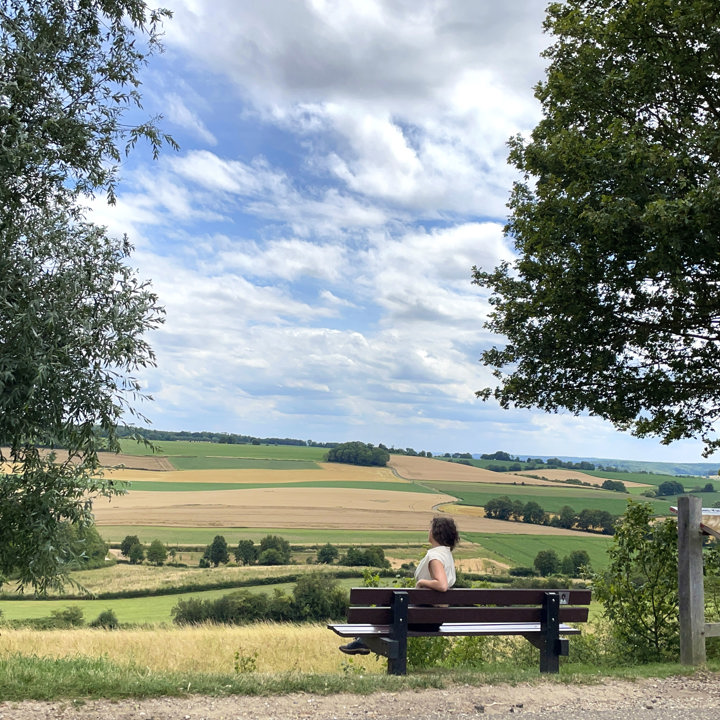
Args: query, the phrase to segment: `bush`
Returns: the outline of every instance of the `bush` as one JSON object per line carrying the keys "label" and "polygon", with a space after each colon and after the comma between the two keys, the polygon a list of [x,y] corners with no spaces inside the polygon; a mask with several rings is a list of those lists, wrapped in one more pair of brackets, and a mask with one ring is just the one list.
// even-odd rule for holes
{"label": "bush", "polygon": [[100,613],[97,618],[90,623],[90,627],[112,630],[119,628],[119,622],[113,610],[111,608]]}
{"label": "bush", "polygon": [[629,501],[627,510],[617,524],[613,542],[608,551],[610,563],[605,573],[594,575],[593,582],[596,597],[605,605],[604,616],[610,621],[614,637],[626,648],[626,659],[642,662],[676,660],[679,647],[678,624],[677,530],[675,521],[669,518],[655,523],[651,505]]}

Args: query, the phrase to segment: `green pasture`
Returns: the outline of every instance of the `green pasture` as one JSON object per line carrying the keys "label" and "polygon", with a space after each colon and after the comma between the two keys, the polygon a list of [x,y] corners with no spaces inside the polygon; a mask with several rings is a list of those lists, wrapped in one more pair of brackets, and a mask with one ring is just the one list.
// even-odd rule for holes
{"label": "green pasture", "polygon": [[542,550],[554,550],[561,560],[575,550],[585,550],[589,555],[592,569],[596,571],[603,570],[608,564],[607,550],[612,539],[606,536],[590,537],[579,535],[577,537],[567,536],[476,533],[463,533],[463,537],[500,557],[504,561],[513,566],[532,567],[534,559],[538,552]]}
{"label": "green pasture", "polygon": [[642,483],[656,487],[667,481],[675,481],[681,483],[686,491],[698,486],[703,487],[706,483],[711,482],[716,489],[720,489],[720,482],[716,481],[712,481],[706,477],[694,476],[678,476],[663,474],[632,472],[588,471],[587,471],[586,474],[596,477],[606,479],[621,480],[619,481]]}
{"label": "green pasture", "polygon": [[257,543],[268,535],[279,535],[292,544],[309,546],[330,543],[334,545],[380,545],[387,546],[408,544],[415,545],[427,543],[427,531],[417,531],[345,529],[215,527],[208,528],[187,527],[116,525],[97,526],[104,542],[119,544],[127,535],[136,535],[144,545],[158,539],[169,547],[178,546],[205,546],[211,543],[216,535],[224,536],[230,547],[234,547],[242,539],[250,539]]}
{"label": "green pasture", "polygon": [[239,483],[227,482],[223,483],[202,481],[187,482],[141,481],[135,480],[130,483],[130,490],[138,490],[156,492],[183,491],[194,492],[200,491],[243,490],[262,488],[289,487],[330,488],[345,488],[419,493],[432,493],[435,491],[420,485],[408,482],[355,481],[338,481],[334,480],[322,481],[314,481],[258,483],[249,482]]}
{"label": "green pasture", "polygon": [[291,460],[311,462],[323,462],[329,449],[303,446],[280,445],[227,444],[206,442],[178,441],[159,441],[153,444],[157,451],[129,439],[122,439],[120,443],[123,452],[130,455],[144,456],[156,454],[167,457],[172,460],[174,456],[194,457],[245,458],[280,460]]}
{"label": "green pasture", "polygon": [[[547,512],[557,512],[565,505],[569,505],[577,512],[584,509],[605,510],[614,515],[621,515],[626,511],[628,494],[579,486],[568,485],[548,486],[475,483],[454,483],[433,481],[424,483],[440,492],[446,493],[458,498],[463,505],[484,506],[489,500],[502,496],[507,496],[513,501],[518,500],[524,503],[535,501]],[[648,499],[657,515],[669,515],[669,504],[663,501]]]}
{"label": "green pasture", "polygon": [[[0,601],[0,608],[3,620],[23,620],[50,617],[53,610],[62,610],[69,607],[79,607],[83,612],[86,623],[92,622],[101,612],[112,609],[121,624],[139,624],[143,625],[170,624],[172,620],[171,610],[181,600],[186,600],[192,597],[204,600],[212,600],[234,592],[231,587],[213,590],[132,598],[73,600],[62,599],[48,600],[12,600]],[[295,583],[278,583],[237,588],[255,593],[265,593],[271,596],[275,588],[287,594],[291,594]],[[362,575],[357,577],[338,579],[338,585],[348,588],[362,584]]]}

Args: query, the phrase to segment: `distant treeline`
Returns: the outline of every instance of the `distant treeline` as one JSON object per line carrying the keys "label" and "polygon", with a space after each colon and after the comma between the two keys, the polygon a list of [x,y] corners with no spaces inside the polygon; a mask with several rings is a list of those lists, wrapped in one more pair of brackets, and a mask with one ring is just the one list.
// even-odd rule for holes
{"label": "distant treeline", "polygon": [[178,441],[209,442],[226,444],[277,445],[299,446],[328,448],[336,447],[341,443],[333,442],[322,443],[311,440],[304,440],[292,438],[260,437],[230,433],[205,431],[199,432],[158,430],[128,426],[124,428],[118,428],[118,436],[122,438],[140,436],[152,442],[165,441]]}

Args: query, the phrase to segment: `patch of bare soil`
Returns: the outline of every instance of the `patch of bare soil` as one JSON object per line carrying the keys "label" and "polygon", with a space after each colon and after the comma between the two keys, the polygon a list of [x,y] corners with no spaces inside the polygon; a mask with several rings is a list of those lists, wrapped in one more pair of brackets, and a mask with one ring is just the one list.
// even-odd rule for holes
{"label": "patch of bare soil", "polygon": [[114,701],[0,703],[0,720],[207,720],[356,720],[360,718],[378,720],[447,720],[476,720],[482,716],[505,717],[523,715],[540,720],[560,720],[594,718],[625,720],[640,718],[709,720],[716,717],[720,706],[720,673],[699,672],[692,676],[630,681],[603,679],[594,685],[560,683],[553,679],[515,685],[469,686],[465,685],[439,690],[380,692],[367,696],[346,694],[325,696],[301,694],[266,697],[235,696],[218,698],[201,696]]}
{"label": "patch of bare soil", "polygon": [[[121,467],[136,470],[143,470],[160,472],[173,471],[174,468],[166,457],[150,456],[138,456],[122,454],[123,453],[99,452],[98,458],[102,466],[108,468],[114,468]],[[54,452],[59,462],[64,462],[68,456],[67,452],[63,450],[56,450]],[[2,448],[7,455],[8,448]],[[43,451],[48,454],[51,451]]]}

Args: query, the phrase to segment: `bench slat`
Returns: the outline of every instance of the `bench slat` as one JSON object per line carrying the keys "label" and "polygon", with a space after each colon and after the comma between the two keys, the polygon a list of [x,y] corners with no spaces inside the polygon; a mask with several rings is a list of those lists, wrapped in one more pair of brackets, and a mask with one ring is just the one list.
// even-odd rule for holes
{"label": "bench slat", "polygon": [[[409,606],[408,611],[408,623],[474,622],[509,622],[540,622],[542,609],[538,607],[429,607]],[[391,623],[392,613],[390,607],[349,607],[347,617],[348,623],[384,625]],[[560,622],[586,622],[589,611],[587,607],[576,607],[560,606],[559,611]]]}
{"label": "bench slat", "polygon": [[[411,604],[442,605],[494,605],[498,606],[511,605],[541,605],[546,592],[564,593],[568,598],[568,605],[590,605],[592,592],[588,589],[503,589],[499,588],[479,589],[455,588],[443,593],[432,590],[411,588],[406,590]],[[390,605],[392,594],[398,588],[376,588],[354,587],[350,589],[350,605]]]}
{"label": "bench slat", "polygon": [[[408,631],[408,636],[462,636],[517,635],[539,634],[541,630],[540,623],[445,623],[435,632],[418,632]],[[377,636],[387,636],[390,632],[390,625],[364,624],[329,624],[328,628],[333,630],[338,635],[344,637]],[[564,624],[560,624],[560,635],[573,635],[580,634],[580,629]]]}

